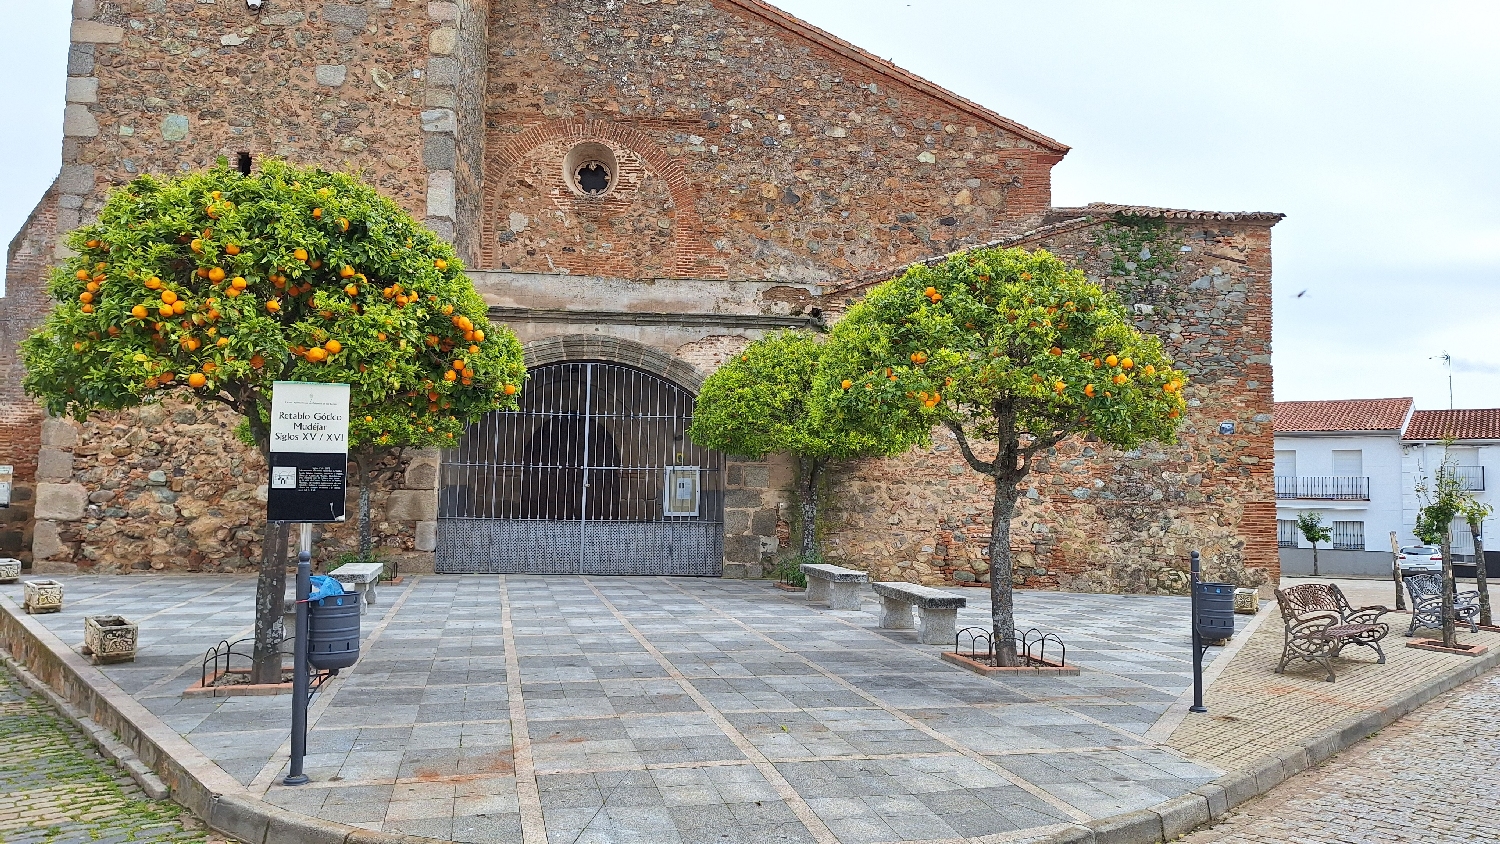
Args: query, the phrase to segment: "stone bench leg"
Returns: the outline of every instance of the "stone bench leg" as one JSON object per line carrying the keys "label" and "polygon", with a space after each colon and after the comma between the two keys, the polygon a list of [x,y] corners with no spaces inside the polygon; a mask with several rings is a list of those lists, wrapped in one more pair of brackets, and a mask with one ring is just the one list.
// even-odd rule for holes
{"label": "stone bench leg", "polygon": [[882,611],[880,625],[881,629],[889,629],[908,630],[914,628],[911,604],[891,597],[881,596],[882,604]]}
{"label": "stone bench leg", "polygon": [[286,599],[284,603],[282,616],[283,636],[281,647],[283,653],[289,654],[294,652],[294,641],[296,633],[296,603],[294,599]]}
{"label": "stone bench leg", "polygon": [[830,581],[814,577],[808,577],[806,581],[807,585],[805,594],[806,600],[812,603],[826,603],[830,601],[829,592]]}
{"label": "stone bench leg", "polygon": [[365,583],[359,584],[359,590],[362,594],[364,601],[367,605],[375,605],[377,602],[376,587],[378,580]]}
{"label": "stone bench leg", "polygon": [[860,591],[863,584],[855,582],[830,582],[831,594],[830,607],[834,610],[841,610],[856,611],[861,610]]}
{"label": "stone bench leg", "polygon": [[919,609],[920,623],[918,638],[920,643],[934,645],[953,644],[956,634],[956,621],[958,609],[954,608],[944,609]]}

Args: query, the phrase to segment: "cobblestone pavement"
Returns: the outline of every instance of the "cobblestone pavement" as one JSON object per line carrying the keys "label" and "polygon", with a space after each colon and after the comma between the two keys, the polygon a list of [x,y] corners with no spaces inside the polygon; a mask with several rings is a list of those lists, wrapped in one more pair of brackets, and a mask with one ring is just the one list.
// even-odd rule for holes
{"label": "cobblestone pavement", "polygon": [[223,844],[224,840],[207,834],[202,825],[174,804],[148,800],[127,774],[99,756],[72,725],[55,713],[45,701],[20,684],[7,670],[0,666],[0,841],[33,844],[75,842],[173,842],[181,844]]}
{"label": "cobblestone pavement", "polygon": [[1283,783],[1263,797],[1246,804],[1212,828],[1200,830],[1182,839],[1187,844],[1385,844],[1389,842],[1422,842],[1426,844],[1467,844],[1500,839],[1500,778],[1494,774],[1500,766],[1500,673],[1492,672],[1440,697],[1352,749]]}
{"label": "cobblestone pavement", "polygon": [[[1375,652],[1365,647],[1349,647],[1333,664],[1337,681],[1328,684],[1321,666],[1296,660],[1280,676],[1273,673],[1280,657],[1285,634],[1274,600],[1260,610],[1268,615],[1205,692],[1206,715],[1187,715],[1166,744],[1185,755],[1226,770],[1241,769],[1304,740],[1344,720],[1378,710],[1392,700],[1452,668],[1466,664],[1471,657],[1408,648],[1405,633],[1411,617],[1408,613],[1389,613],[1380,619],[1392,629],[1381,643],[1388,662],[1377,665]],[[1392,603],[1394,596],[1388,583],[1340,581],[1353,605]],[[1500,648],[1500,633],[1471,633],[1463,627],[1459,641]],[[1417,630],[1417,638],[1436,635],[1436,631]],[[1301,578],[1287,583],[1308,582]]]}

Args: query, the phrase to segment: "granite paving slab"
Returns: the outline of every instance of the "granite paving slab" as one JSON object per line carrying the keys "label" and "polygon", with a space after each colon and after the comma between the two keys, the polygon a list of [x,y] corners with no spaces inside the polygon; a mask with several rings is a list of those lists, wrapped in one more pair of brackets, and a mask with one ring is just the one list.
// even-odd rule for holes
{"label": "granite paving slab", "polygon": [[[313,700],[306,767],[314,783],[297,789],[280,785],[288,755],[289,697],[185,698],[181,691],[200,677],[203,651],[221,640],[249,636],[254,579],[200,576],[66,577],[64,612],[37,618],[72,647],[82,642],[82,615],[119,611],[141,622],[141,659],[100,670],[254,793],[288,810],[371,829],[464,841],[518,841],[533,824],[548,841],[750,842],[856,842],[1020,840],[1062,824],[1150,806],[1206,783],[1221,772],[1148,740],[1145,735],[1190,684],[1186,599],[1019,592],[1017,626],[1060,634],[1081,676],[989,679],[946,664],[911,631],[882,631],[873,594],[858,611],[829,611],[763,582],[707,579],[424,575],[381,590],[381,604],[365,609],[360,663],[329,682]],[[989,609],[985,591],[964,588],[959,626],[987,624]]]}

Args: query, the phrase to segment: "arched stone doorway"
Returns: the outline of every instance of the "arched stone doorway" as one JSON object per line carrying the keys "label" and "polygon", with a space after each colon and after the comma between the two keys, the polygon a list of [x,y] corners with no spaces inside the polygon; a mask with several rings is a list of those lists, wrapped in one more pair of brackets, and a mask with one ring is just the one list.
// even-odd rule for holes
{"label": "arched stone doorway", "polygon": [[587,360],[546,363],[532,368],[517,412],[496,412],[470,427],[458,448],[443,452],[435,569],[441,573],[502,573],[720,576],[724,547],[724,459],[720,453],[694,445],[686,435],[695,399],[687,389],[660,375],[618,363]]}

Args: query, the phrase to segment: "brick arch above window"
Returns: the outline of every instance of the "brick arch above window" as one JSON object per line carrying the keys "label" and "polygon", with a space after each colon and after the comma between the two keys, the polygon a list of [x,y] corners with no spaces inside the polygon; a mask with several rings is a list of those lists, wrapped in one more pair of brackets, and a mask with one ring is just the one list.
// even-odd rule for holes
{"label": "brick arch above window", "polygon": [[689,180],[685,169],[648,135],[629,125],[612,121],[571,119],[537,123],[518,133],[492,132],[487,141],[484,208],[481,222],[483,246],[481,256],[485,267],[494,268],[498,262],[496,240],[500,224],[497,200],[509,175],[527,155],[541,146],[558,141],[576,143],[601,142],[614,144],[638,156],[667,186],[677,216],[672,236],[675,255],[672,274],[677,277],[724,278],[727,274],[723,265],[712,261],[713,251],[705,235],[703,222],[698,213],[698,192]]}

